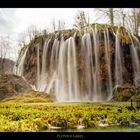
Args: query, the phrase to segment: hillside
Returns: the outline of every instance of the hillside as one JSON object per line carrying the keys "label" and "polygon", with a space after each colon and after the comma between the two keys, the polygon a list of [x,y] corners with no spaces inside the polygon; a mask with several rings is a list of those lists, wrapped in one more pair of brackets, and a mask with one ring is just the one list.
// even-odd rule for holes
{"label": "hillside", "polygon": [[51,101],[51,98],[49,101],[48,95],[47,95],[44,93],[33,91],[30,85],[21,77],[15,75],[9,74],[0,74],[0,101],[14,101],[31,102],[42,102]]}
{"label": "hillside", "polygon": [[4,59],[0,58],[0,71],[4,71],[6,73],[12,74],[13,72],[13,68],[15,64],[16,63],[12,60],[5,58]]}

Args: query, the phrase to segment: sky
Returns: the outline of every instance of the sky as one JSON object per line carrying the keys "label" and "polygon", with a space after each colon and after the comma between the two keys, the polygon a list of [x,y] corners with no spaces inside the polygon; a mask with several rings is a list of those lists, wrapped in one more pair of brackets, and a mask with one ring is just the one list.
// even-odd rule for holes
{"label": "sky", "polygon": [[[12,40],[18,41],[22,40],[23,35],[26,31],[29,26],[33,24],[38,26],[38,27],[42,29],[47,28],[52,28],[51,25],[53,19],[55,19],[57,21],[60,19],[65,22],[66,28],[72,28],[74,23],[74,18],[78,10],[84,10],[86,14],[89,14],[89,16],[93,17],[94,13],[93,8],[0,8],[0,34],[8,34]],[[90,19],[93,20],[93,19],[94,18]]]}
{"label": "sky", "polygon": [[93,8],[0,8],[0,36],[8,36],[11,41],[11,50],[9,50],[9,51],[11,58],[11,59],[15,59],[15,55],[16,54],[12,55],[14,50],[15,51],[17,52],[19,48],[18,49],[17,44],[25,39],[25,35],[27,30],[29,26],[34,25],[41,29],[52,29],[52,21],[54,18],[56,22],[59,20],[61,20],[65,22],[66,29],[67,28],[73,28],[73,27],[75,20],[74,21],[77,12],[80,10],[86,11],[85,12],[85,14],[92,18],[90,20],[91,22],[95,20],[94,17],[96,16],[94,12]]}

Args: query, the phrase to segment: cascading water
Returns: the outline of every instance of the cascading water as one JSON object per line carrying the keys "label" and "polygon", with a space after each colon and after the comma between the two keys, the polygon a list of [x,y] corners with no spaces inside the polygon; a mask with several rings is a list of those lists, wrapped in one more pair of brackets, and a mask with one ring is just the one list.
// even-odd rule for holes
{"label": "cascading water", "polygon": [[39,47],[37,47],[37,87],[36,85],[37,89],[40,89],[40,79],[41,81],[40,76],[40,62],[39,51]]}
{"label": "cascading water", "polygon": [[111,63],[110,59],[111,61],[110,56],[110,44],[109,40],[110,41],[108,28],[107,31],[104,31],[104,35],[105,47],[105,59],[107,67],[108,79],[107,83],[106,81],[106,86],[108,94],[108,100],[110,100],[112,96],[112,87],[113,89],[112,84],[111,67]]}
{"label": "cascading water", "polygon": [[85,82],[87,88],[84,94],[85,95],[87,95],[87,99],[89,94],[89,98],[91,97],[92,93],[92,88],[93,84],[92,80],[93,74],[93,64],[92,55],[92,51],[91,40],[90,35],[89,33],[85,33],[82,38],[82,50],[81,48],[82,57],[84,58],[85,64],[84,71],[83,71],[85,79],[86,79]]}
{"label": "cascading water", "polygon": [[[133,81],[136,86],[137,86],[137,81],[136,83],[137,78],[140,78],[140,64],[137,52],[136,48],[134,44],[134,42],[130,34],[129,33],[129,37],[131,41],[131,50],[132,62],[133,66],[134,76],[133,77],[134,81]],[[137,42],[137,39],[136,40]]]}
{"label": "cascading water", "polygon": [[76,69],[77,65],[76,58],[75,42],[73,37],[71,37],[65,41],[62,40],[61,43],[59,53],[60,51],[58,58],[59,62],[58,63],[58,68],[56,68],[57,72],[55,87],[55,91],[57,100],[62,101],[67,101],[72,100],[76,101],[80,100],[78,93],[79,94],[78,88],[79,90],[78,81],[78,75]]}
{"label": "cascading water", "polygon": [[118,27],[116,35],[115,44],[115,85],[122,85],[123,83],[123,70],[122,59],[122,55],[120,41],[118,38],[119,34],[119,29],[121,28]]}
{"label": "cascading water", "polygon": [[48,48],[50,47],[48,47],[50,42],[50,38],[49,40],[46,40],[44,44],[43,49],[42,64],[42,69],[40,77],[40,80],[38,84],[40,84],[36,86],[40,88],[38,90],[46,92],[45,91],[46,87],[46,83],[48,75],[47,73],[48,69],[49,68],[45,68],[49,66],[46,64],[46,60],[48,52]]}
{"label": "cascading water", "polygon": [[[29,67],[29,74],[35,67],[34,73],[36,77],[36,80],[33,85],[36,85],[36,89],[40,91],[46,92],[48,94],[53,94],[57,101],[65,102],[68,101],[109,101],[112,97],[112,92],[113,88],[117,85],[121,85],[125,84],[130,81],[136,85],[135,81],[140,75],[140,68],[139,64],[140,62],[137,51],[136,46],[139,46],[138,40],[136,43],[133,35],[129,33],[130,42],[128,44],[131,51],[130,55],[123,52],[123,45],[121,44],[120,35],[121,28],[120,27],[115,31],[112,32],[110,28],[101,29],[95,25],[94,28],[89,28],[83,32],[79,31],[71,33],[64,35],[63,32],[57,34],[46,37],[44,44],[42,48],[38,45],[35,49],[34,57],[36,57],[36,64],[32,56],[30,63],[33,62],[27,68]],[[26,64],[30,58],[28,52],[28,57],[25,56],[30,48],[26,48],[21,58],[17,70],[17,75],[23,75],[24,65],[24,59],[26,59]],[[130,73],[125,64],[126,60],[125,60],[128,56],[132,60],[132,64],[133,72]],[[129,75],[133,75],[133,78],[126,81],[125,77],[125,73],[129,73]],[[25,79],[26,77],[26,68],[25,70]],[[126,58],[125,55],[128,55]]]}
{"label": "cascading water", "polygon": [[99,34],[95,25],[95,31],[93,31],[93,38],[94,46],[93,44],[94,54],[94,61],[95,65],[94,70],[94,78],[93,76],[94,82],[94,89],[93,91],[96,97],[94,101],[102,101],[102,97],[103,97],[101,94],[101,89],[102,85],[101,84],[100,69],[99,58],[100,60],[99,56],[100,52],[99,53],[99,48],[98,44],[99,42],[99,38],[100,32]]}
{"label": "cascading water", "polygon": [[27,50],[28,52],[28,47],[24,48],[25,49],[21,52],[21,56],[18,60],[14,67],[13,72],[15,74],[21,76],[23,76],[24,66],[24,61],[26,56]]}

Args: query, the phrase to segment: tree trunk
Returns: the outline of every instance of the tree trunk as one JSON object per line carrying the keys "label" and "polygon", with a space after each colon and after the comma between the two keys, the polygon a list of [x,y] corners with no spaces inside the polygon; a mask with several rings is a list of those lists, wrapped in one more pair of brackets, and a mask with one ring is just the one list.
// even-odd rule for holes
{"label": "tree trunk", "polygon": [[112,25],[114,25],[114,15],[113,8],[109,8],[110,23]]}

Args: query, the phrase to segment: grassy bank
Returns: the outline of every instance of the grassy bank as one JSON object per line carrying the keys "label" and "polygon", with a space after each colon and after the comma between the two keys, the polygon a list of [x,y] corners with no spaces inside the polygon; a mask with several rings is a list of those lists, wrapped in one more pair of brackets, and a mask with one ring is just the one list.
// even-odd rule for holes
{"label": "grassy bank", "polygon": [[32,132],[43,131],[49,129],[51,125],[52,126],[65,128],[76,129],[76,125],[81,125],[85,128],[96,128],[100,127],[101,124],[106,124],[110,126],[118,125],[130,127],[132,123],[133,124],[140,124],[140,110],[138,109],[131,109],[130,107],[130,103],[128,102],[126,103],[0,103],[0,131],[4,131],[8,132],[10,131],[15,132],[34,131]]}

